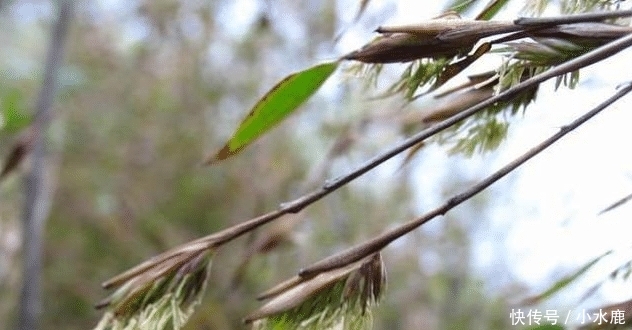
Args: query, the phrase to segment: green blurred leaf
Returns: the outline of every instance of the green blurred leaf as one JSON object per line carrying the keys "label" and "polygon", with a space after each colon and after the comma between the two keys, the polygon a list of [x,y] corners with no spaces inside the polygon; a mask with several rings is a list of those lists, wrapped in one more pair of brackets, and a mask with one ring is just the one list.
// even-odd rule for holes
{"label": "green blurred leaf", "polygon": [[472,6],[476,4],[478,0],[453,0],[449,2],[449,4],[445,7],[444,11],[453,11],[462,14],[468,10],[472,8]]}
{"label": "green blurred leaf", "polygon": [[476,153],[483,153],[495,150],[502,142],[506,136],[508,131],[509,123],[499,116],[494,116],[483,120],[478,119],[472,122],[468,122],[461,126],[455,125],[456,131],[446,137],[442,136],[438,138],[437,142],[441,144],[451,143],[454,144],[449,151],[450,155],[460,153],[468,157],[470,157]]}
{"label": "green blurred leaf", "polygon": [[595,258],[587,263],[574,273],[561,279],[555,283],[549,288],[542,293],[524,300],[523,303],[527,305],[531,305],[536,304],[550,297],[559,291],[563,289],[575,281],[604,257],[610,254],[613,251],[609,251]]}
{"label": "green blurred leaf", "polygon": [[507,4],[508,0],[491,0],[481,12],[475,19],[478,20],[489,20],[493,18],[499,11],[503,7]]}
{"label": "green blurred leaf", "polygon": [[29,124],[31,120],[31,116],[26,113],[26,107],[24,104],[24,97],[22,93],[19,89],[13,88],[7,91],[5,95],[3,95],[0,105],[2,107],[3,123],[0,127],[0,129],[4,130],[10,133],[14,133],[21,130]]}
{"label": "green blurred leaf", "polygon": [[290,75],[283,79],[258,101],[248,115],[242,122],[226,145],[216,154],[207,158],[204,164],[210,164],[227,158],[237,153],[257,138],[271,129],[300,106],[317,91],[320,86],[328,79],[338,66],[338,62],[327,62]]}
{"label": "green blurred leaf", "polygon": [[[444,72],[449,63],[449,59],[421,59],[413,62],[403,71],[398,81],[394,83],[382,94],[376,97],[376,99],[388,97],[401,93],[403,93],[406,100],[411,101],[420,96],[415,94],[419,88],[432,84],[436,86],[438,77],[440,77],[442,72]],[[433,85],[428,91],[424,91],[424,94],[435,88]]]}
{"label": "green blurred leaf", "polygon": [[478,47],[472,55],[468,55],[462,59],[461,59],[446,66],[439,76],[437,77],[434,85],[432,88],[433,90],[440,87],[455,76],[460,73],[482,56],[491,50],[491,43],[485,42]]}
{"label": "green blurred leaf", "polygon": [[558,324],[554,325],[550,324],[545,324],[541,325],[538,325],[527,329],[530,330],[563,330],[566,328],[563,326]]}

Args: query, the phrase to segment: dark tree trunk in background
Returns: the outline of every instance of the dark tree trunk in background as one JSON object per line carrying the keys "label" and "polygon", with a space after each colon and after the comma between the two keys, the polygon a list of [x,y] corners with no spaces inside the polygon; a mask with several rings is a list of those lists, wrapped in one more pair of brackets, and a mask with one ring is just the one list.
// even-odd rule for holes
{"label": "dark tree trunk in background", "polygon": [[46,173],[45,133],[49,125],[52,115],[52,106],[57,86],[58,71],[62,62],[64,43],[66,38],[73,5],[72,0],[59,0],[58,5],[58,19],[52,32],[50,45],[47,56],[42,86],[37,102],[32,130],[32,148],[33,152],[30,170],[25,179],[25,203],[23,217],[23,258],[24,262],[22,290],[21,291],[17,329],[30,330],[37,329],[41,312],[42,298],[41,282],[43,233],[46,219],[49,213],[52,196],[50,177]]}

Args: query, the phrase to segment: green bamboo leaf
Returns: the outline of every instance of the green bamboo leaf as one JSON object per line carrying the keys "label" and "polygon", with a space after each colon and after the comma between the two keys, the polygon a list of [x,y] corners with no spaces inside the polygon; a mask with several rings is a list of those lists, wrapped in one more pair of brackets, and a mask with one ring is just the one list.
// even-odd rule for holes
{"label": "green bamboo leaf", "polygon": [[207,158],[204,163],[209,164],[225,159],[237,153],[260,136],[271,129],[300,106],[317,91],[320,86],[330,77],[338,66],[338,62],[330,62],[317,65],[302,71],[291,74],[282,80],[260,99],[239,126],[232,137],[221,150],[214,155]]}
{"label": "green bamboo leaf", "polygon": [[574,273],[561,279],[555,283],[549,288],[542,293],[524,300],[523,303],[527,305],[533,305],[538,303],[550,297],[559,291],[563,289],[576,280],[591,268],[599,261],[604,257],[610,254],[613,251],[609,251],[595,258],[587,263]]}

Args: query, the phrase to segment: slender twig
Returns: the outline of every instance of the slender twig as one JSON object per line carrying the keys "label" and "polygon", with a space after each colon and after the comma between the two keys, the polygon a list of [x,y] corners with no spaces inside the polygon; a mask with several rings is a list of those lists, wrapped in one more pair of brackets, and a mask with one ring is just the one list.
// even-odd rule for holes
{"label": "slender twig", "polygon": [[32,163],[30,172],[25,177],[25,201],[23,217],[23,240],[24,270],[19,313],[17,324],[18,329],[32,330],[38,328],[38,321],[41,310],[41,288],[42,250],[44,225],[50,206],[51,199],[50,192],[50,181],[46,176],[45,169],[46,163],[45,158],[44,133],[49,125],[52,114],[52,104],[58,85],[58,71],[62,61],[63,50],[72,13],[72,0],[61,0],[59,4],[59,13],[57,22],[52,33],[45,66],[42,88],[38,96],[32,131],[34,141]]}
{"label": "slender twig", "polygon": [[610,11],[590,13],[585,13],[554,17],[521,17],[513,21],[516,25],[528,26],[535,25],[533,26],[551,25],[570,24],[586,22],[595,22],[602,21],[606,19],[620,18],[630,16],[632,16],[632,10],[620,10],[618,11]]}
{"label": "slender twig", "polygon": [[540,153],[564,136],[586,122],[620,98],[632,91],[632,83],[628,83],[612,96],[568,125],[561,128],[558,132],[534,147],[527,152],[506,165],[494,173],[463,192],[452,197],[440,206],[429,212],[398,227],[388,231],[375,238],[317,262],[306,268],[300,270],[299,275],[311,277],[325,271],[338,268],[361,259],[382,249],[393,241],[415,229],[434,218],[445,213],[476,195],[514,170],[536,155]]}
{"label": "slender twig", "polygon": [[534,32],[539,30],[557,26],[577,23],[598,22],[612,18],[618,18],[632,16],[632,10],[621,10],[619,11],[611,11],[591,13],[576,14],[543,18],[537,18],[523,17],[510,21],[466,21],[460,22],[464,27],[456,27],[454,23],[449,23],[445,24],[446,30],[440,33],[438,37],[441,41],[448,42],[459,40],[473,40],[504,33],[519,32],[514,36],[518,36],[528,32]]}
{"label": "slender twig", "polygon": [[632,33],[591,51],[585,54],[526,80],[448,119],[430,127],[418,133],[376,156],[350,172],[333,180],[327,180],[322,187],[310,193],[304,195],[294,200],[281,204],[278,209],[216,233],[212,235],[218,244],[231,240],[251,230],[289,213],[296,213],[371,170],[384,162],[424,140],[440,132],[496,103],[509,100],[524,91],[534,87],[547,80],[582,68],[603,60],[628,47],[632,46]]}

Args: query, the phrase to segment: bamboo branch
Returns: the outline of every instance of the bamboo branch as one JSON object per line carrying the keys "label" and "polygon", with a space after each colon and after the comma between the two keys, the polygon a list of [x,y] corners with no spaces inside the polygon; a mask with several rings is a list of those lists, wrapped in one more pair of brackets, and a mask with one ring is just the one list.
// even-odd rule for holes
{"label": "bamboo branch", "polygon": [[620,98],[632,91],[632,82],[623,87],[611,97],[571,123],[561,128],[558,132],[531,149],[524,154],[465,191],[450,198],[445,203],[429,212],[398,227],[386,232],[375,238],[317,262],[299,271],[299,276],[311,277],[323,272],[342,267],[379,251],[398,238],[408,233],[434,218],[444,214],[455,207],[468,200],[522,165],[531,158],[540,153],[560,139],[586,122]]}
{"label": "bamboo branch", "polygon": [[535,26],[552,25],[552,26],[564,24],[570,24],[586,22],[597,22],[610,19],[632,16],[632,10],[619,10],[617,11],[610,11],[590,13],[585,13],[554,17],[521,17],[513,21],[515,25],[530,26]]}
{"label": "bamboo branch", "polygon": [[481,39],[497,35],[511,33],[514,38],[521,38],[525,35],[555,27],[568,29],[572,23],[596,23],[608,18],[632,16],[632,10],[623,10],[543,18],[521,18],[511,21],[472,20],[456,18],[438,18],[411,25],[384,27],[380,27],[375,31],[383,35],[361,48],[342,57],[343,59],[354,60],[366,63],[383,63],[408,62],[423,58],[449,58],[466,53],[474,47]]}

